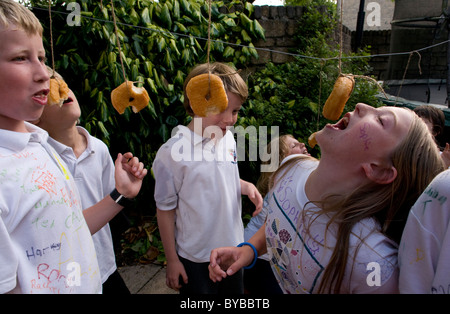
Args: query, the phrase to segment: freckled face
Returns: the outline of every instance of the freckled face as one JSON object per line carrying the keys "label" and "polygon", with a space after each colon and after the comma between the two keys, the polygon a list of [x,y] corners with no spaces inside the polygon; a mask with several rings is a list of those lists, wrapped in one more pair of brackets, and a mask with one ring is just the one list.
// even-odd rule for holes
{"label": "freckled face", "polygon": [[394,107],[384,107],[376,108],[363,104],[358,104],[353,112],[347,114],[337,123],[333,125],[329,124],[317,134],[316,138],[321,148],[322,156],[330,154],[337,160],[351,160],[355,163],[359,161],[364,162],[370,160],[384,161],[389,160],[392,152],[399,143],[403,140],[407,133],[411,124],[414,112],[402,108]]}

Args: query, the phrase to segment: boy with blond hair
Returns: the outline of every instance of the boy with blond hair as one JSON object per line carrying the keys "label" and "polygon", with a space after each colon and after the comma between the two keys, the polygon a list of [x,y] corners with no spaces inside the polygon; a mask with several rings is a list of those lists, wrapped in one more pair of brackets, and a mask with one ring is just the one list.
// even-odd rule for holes
{"label": "boy with blond hair", "polygon": [[83,211],[80,197],[73,178],[66,165],[47,142],[49,133],[27,122],[38,119],[47,103],[49,91],[49,76],[45,63],[45,52],[42,40],[42,27],[32,12],[12,0],[1,0],[0,5],[0,87],[0,263],[0,293],[101,293],[101,279],[95,250],[91,236],[123,208],[117,195],[131,198],[137,195],[147,172],[137,158],[130,153],[119,154],[115,163],[116,190],[94,206]]}
{"label": "boy with blond hair", "polygon": [[222,78],[228,101],[227,107],[223,112],[202,117],[195,114],[186,95],[184,105],[186,112],[194,118],[187,126],[180,125],[174,130],[173,135],[158,151],[152,167],[155,177],[155,197],[158,223],[167,261],[166,283],[171,289],[180,290],[180,294],[236,294],[243,293],[243,274],[239,273],[221,283],[213,283],[209,278],[208,268],[210,251],[219,243],[227,245],[237,245],[244,240],[241,204],[241,195],[247,195],[256,206],[255,215],[261,211],[263,201],[261,195],[253,184],[240,179],[237,163],[236,144],[231,129],[237,121],[238,113],[248,95],[247,84],[233,68],[225,64],[216,62],[212,64],[201,64],[192,69],[185,81],[185,87],[194,76],[210,72]]}

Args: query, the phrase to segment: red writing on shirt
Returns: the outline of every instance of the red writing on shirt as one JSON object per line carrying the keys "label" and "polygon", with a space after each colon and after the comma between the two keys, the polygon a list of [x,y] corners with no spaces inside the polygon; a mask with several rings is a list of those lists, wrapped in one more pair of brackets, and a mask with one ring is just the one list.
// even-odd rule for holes
{"label": "red writing on shirt", "polygon": [[31,280],[31,292],[50,293],[58,294],[63,292],[62,289],[64,289],[64,292],[71,292],[67,290],[72,288],[67,284],[65,275],[61,274],[61,271],[57,269],[51,269],[49,265],[45,263],[42,263],[37,266],[37,279]]}
{"label": "red writing on shirt", "polygon": [[57,193],[55,189],[56,183],[56,179],[54,175],[47,170],[45,171],[37,171],[33,173],[32,181],[37,184],[38,188],[46,191],[50,194],[56,195]]}

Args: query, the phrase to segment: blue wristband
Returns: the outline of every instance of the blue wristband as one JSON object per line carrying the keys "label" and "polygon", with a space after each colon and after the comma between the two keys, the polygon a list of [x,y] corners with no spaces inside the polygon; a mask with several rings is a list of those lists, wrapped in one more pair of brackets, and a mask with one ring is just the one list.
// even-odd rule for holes
{"label": "blue wristband", "polygon": [[252,244],[248,242],[243,242],[239,244],[238,243],[237,247],[242,247],[243,245],[247,245],[251,247],[253,249],[254,255],[254,259],[252,263],[249,265],[242,268],[244,269],[248,269],[252,268],[255,264],[257,260],[258,256],[257,251],[253,244]]}

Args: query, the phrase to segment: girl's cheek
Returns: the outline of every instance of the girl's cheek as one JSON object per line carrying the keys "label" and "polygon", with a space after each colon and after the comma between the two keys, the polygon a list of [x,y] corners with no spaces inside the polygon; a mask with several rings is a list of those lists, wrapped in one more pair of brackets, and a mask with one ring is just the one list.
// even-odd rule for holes
{"label": "girl's cheek", "polygon": [[359,132],[359,139],[362,145],[364,151],[369,151],[371,148],[372,138],[370,134],[370,125],[367,123],[365,123],[360,127]]}

